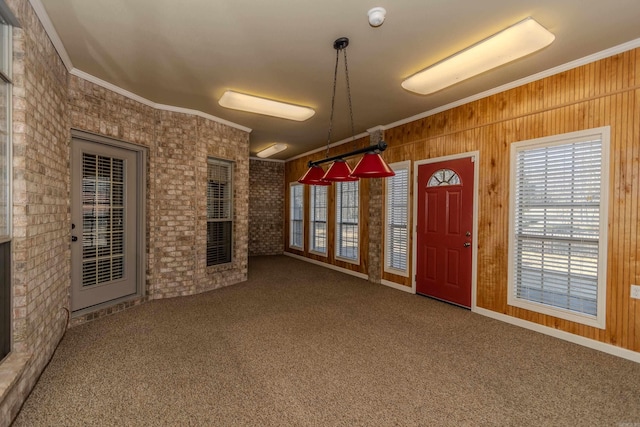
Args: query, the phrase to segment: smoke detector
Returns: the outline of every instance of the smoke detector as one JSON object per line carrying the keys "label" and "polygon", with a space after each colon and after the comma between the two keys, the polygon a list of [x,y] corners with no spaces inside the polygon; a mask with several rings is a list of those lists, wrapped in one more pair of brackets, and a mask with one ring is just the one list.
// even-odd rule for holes
{"label": "smoke detector", "polygon": [[385,19],[386,11],[384,8],[380,7],[376,7],[371,9],[368,11],[369,22],[371,26],[376,27],[381,26],[383,23]]}

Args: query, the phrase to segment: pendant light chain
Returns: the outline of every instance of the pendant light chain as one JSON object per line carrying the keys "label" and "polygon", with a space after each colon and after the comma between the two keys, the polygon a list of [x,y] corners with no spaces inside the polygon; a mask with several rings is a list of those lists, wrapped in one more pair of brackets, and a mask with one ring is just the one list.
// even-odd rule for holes
{"label": "pendant light chain", "polygon": [[[379,154],[386,149],[387,145],[384,141],[380,141],[376,144],[358,149],[355,137],[355,129],[346,48],[349,44],[349,39],[344,36],[334,41],[333,47],[336,51],[336,58],[334,70],[333,89],[331,103],[331,107],[325,159],[321,160],[308,162],[309,170],[297,181],[303,184],[328,186],[335,182],[351,182],[356,181],[360,178],[382,178],[396,175]],[[349,108],[351,131],[354,148],[351,152],[329,157],[335,107],[335,101],[337,86],[337,77],[339,65],[340,50],[344,50],[344,64]],[[352,156],[364,153],[364,155],[352,171],[345,159]],[[333,162],[326,172],[319,164]]]}
{"label": "pendant light chain", "polygon": [[331,107],[329,127],[328,132],[326,153],[325,157],[329,157],[329,149],[331,138],[334,110],[337,81],[337,77],[339,57],[339,49],[336,49],[336,59],[334,73],[333,86],[333,90],[331,103]]}
{"label": "pendant light chain", "polygon": [[350,87],[349,75],[346,49],[344,49],[344,59],[345,67],[346,81],[348,100],[349,109],[350,115],[350,119],[352,138],[354,142],[354,148],[356,147],[355,138],[354,118],[353,117],[352,101]]}

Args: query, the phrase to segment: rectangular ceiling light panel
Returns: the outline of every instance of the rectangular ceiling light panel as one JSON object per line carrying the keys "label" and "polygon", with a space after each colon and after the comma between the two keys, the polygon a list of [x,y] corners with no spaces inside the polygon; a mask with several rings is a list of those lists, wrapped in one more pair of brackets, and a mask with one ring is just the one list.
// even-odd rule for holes
{"label": "rectangular ceiling light panel", "polygon": [[430,94],[479,74],[535,52],[547,46],[553,42],[555,36],[533,19],[529,17],[508,28],[417,73],[402,82],[402,88],[421,94]]}
{"label": "rectangular ceiling light panel", "polygon": [[264,149],[257,153],[257,156],[261,158],[267,158],[280,152],[286,149],[287,148],[287,144],[281,143],[277,143],[272,145],[265,149]]}
{"label": "rectangular ceiling light panel", "polygon": [[315,111],[308,107],[300,106],[281,102],[273,100],[240,93],[227,90],[219,100],[219,104],[224,107],[237,110],[266,115],[297,121],[305,121],[314,115]]}

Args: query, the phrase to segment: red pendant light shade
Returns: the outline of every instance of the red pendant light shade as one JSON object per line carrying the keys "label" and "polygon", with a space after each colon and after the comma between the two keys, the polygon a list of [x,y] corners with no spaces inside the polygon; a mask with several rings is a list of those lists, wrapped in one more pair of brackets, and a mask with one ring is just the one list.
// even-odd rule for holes
{"label": "red pendant light shade", "polygon": [[331,182],[323,180],[323,177],[325,173],[321,166],[317,165],[314,165],[309,167],[308,171],[303,175],[304,176],[297,181],[300,183],[310,185],[319,185],[326,186],[331,185]]}
{"label": "red pendant light shade", "polygon": [[369,152],[364,154],[363,158],[358,162],[351,175],[360,178],[377,178],[394,176],[395,174],[380,155],[381,154]]}
{"label": "red pendant light shade", "polygon": [[339,159],[333,162],[323,177],[323,181],[336,182],[340,182],[357,181],[359,178],[351,176],[352,171],[348,164],[343,159]]}

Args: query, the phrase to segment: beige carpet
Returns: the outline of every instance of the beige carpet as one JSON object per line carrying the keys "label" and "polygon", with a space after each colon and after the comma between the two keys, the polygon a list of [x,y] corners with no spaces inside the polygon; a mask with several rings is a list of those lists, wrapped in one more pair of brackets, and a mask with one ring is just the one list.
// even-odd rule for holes
{"label": "beige carpet", "polygon": [[251,257],[248,282],[197,296],[156,301],[69,330],[15,422],[14,426],[152,426],[156,425],[199,426],[285,425],[290,426],[390,426],[533,425],[640,426],[640,365],[622,359],[496,321],[450,305],[378,285],[288,257]]}

